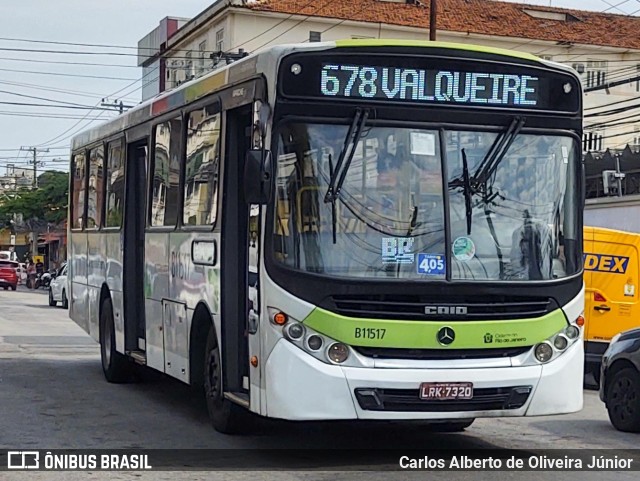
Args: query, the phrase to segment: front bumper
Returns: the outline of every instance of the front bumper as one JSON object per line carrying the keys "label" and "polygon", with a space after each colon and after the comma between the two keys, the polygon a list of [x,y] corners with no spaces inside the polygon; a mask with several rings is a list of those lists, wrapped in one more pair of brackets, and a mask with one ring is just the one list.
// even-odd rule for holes
{"label": "front bumper", "polygon": [[[481,417],[532,416],[579,412],[583,403],[582,391],[584,360],[583,342],[575,342],[564,354],[548,364],[518,367],[429,369],[367,368],[344,367],[326,364],[314,358],[282,338],[271,353],[266,363],[266,416],[292,420],[332,420],[345,419],[398,420],[461,419]],[[480,409],[478,404],[469,403],[452,409],[450,401],[440,401],[438,406],[426,406],[417,399],[419,386],[424,382],[473,382],[475,398],[479,399],[481,393],[496,399],[499,393],[506,398],[503,407],[495,409]],[[372,409],[362,398],[362,392],[376,390],[395,402],[384,403],[391,409]],[[524,402],[511,403],[513,388],[519,388],[520,402],[525,387],[531,387]]]}

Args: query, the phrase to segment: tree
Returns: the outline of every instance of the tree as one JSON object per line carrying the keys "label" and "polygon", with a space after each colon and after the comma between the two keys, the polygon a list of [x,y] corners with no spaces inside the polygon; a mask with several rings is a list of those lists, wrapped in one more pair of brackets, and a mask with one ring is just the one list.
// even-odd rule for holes
{"label": "tree", "polygon": [[68,196],[69,174],[64,172],[47,171],[38,176],[38,190],[25,189],[19,190],[13,198],[4,200],[0,206],[0,219],[12,218],[14,214],[22,213],[24,221],[38,219],[57,224],[64,220],[67,216]]}

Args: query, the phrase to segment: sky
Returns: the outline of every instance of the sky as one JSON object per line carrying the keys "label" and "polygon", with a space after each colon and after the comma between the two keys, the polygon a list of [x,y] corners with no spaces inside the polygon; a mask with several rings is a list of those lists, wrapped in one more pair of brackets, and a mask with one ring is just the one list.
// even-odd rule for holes
{"label": "sky", "polygon": [[[32,153],[19,149],[34,146],[50,152],[38,152],[39,169],[68,170],[69,146],[71,136],[118,113],[87,109],[99,105],[103,99],[134,104],[139,102],[141,69],[136,66],[136,47],[139,40],[156,27],[164,16],[193,17],[210,5],[213,0],[108,0],[104,1],[70,0],[0,0],[0,13],[4,25],[0,33],[0,175],[5,175],[5,165],[12,162],[17,167],[31,167]],[[521,0],[517,2],[629,14],[640,14],[640,0]],[[105,44],[107,48],[18,41],[18,39],[45,42],[65,42],[87,44]],[[66,52],[83,52],[83,54],[42,52],[44,50],[56,50]],[[16,105],[23,103],[41,104],[36,106]],[[78,65],[82,62],[102,65]],[[42,104],[55,105],[59,107],[43,107]]]}

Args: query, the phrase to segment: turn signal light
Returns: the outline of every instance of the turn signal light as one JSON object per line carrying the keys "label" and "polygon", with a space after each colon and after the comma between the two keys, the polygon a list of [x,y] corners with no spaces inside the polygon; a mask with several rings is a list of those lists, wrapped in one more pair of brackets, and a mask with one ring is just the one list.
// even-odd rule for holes
{"label": "turn signal light", "polygon": [[250,362],[253,367],[257,367],[258,365],[258,360],[257,356],[253,356],[250,358]]}
{"label": "turn signal light", "polygon": [[277,312],[273,317],[273,322],[278,325],[282,326],[282,325],[286,324],[287,320],[287,315],[281,312]]}
{"label": "turn signal light", "polygon": [[577,326],[582,327],[583,327],[585,323],[585,319],[583,315],[581,315],[577,317],[576,322],[575,322]]}
{"label": "turn signal light", "polygon": [[600,293],[598,292],[594,292],[594,301],[599,302],[607,302],[606,298]]}

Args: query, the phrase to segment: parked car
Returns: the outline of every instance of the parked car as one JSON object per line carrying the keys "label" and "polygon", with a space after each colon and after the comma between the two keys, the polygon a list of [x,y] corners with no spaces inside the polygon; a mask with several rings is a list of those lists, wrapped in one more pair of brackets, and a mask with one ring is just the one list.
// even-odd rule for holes
{"label": "parked car", "polygon": [[64,264],[58,271],[55,278],[51,280],[49,290],[49,306],[55,307],[59,301],[64,309],[68,309],[67,286],[67,264]]}
{"label": "parked car", "polygon": [[15,291],[17,287],[18,281],[18,271],[19,263],[14,261],[6,260],[0,260],[0,287],[3,287],[5,291],[10,288]]}
{"label": "parked car", "polygon": [[605,403],[611,422],[616,429],[627,432],[640,432],[640,327],[615,335],[612,340],[602,359],[600,390],[600,399]]}

